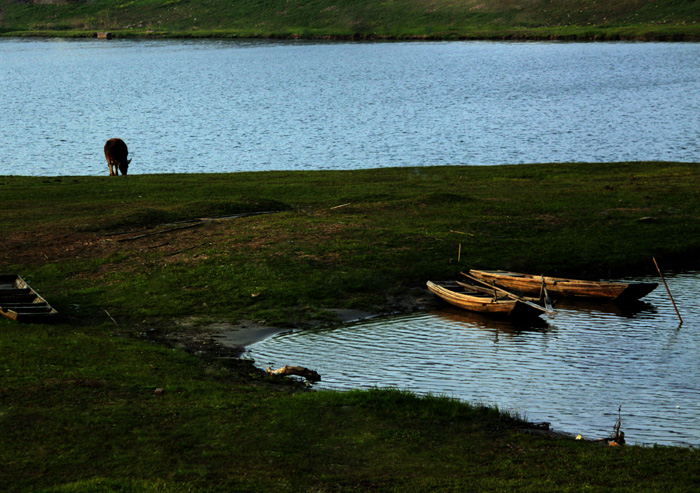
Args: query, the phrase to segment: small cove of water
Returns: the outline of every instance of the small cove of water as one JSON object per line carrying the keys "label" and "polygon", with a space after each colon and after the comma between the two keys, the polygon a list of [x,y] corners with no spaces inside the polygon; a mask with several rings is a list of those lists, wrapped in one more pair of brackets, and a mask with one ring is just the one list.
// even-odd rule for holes
{"label": "small cove of water", "polygon": [[700,43],[553,43],[469,42],[360,43],[292,41],[72,40],[0,39],[0,144],[0,175],[106,175],[107,168],[101,147],[109,137],[122,137],[130,147],[133,174],[377,168],[395,166],[519,164],[537,162],[610,162],[652,160],[700,162]]}
{"label": "small cove of water", "polygon": [[672,276],[668,281],[685,322],[680,327],[676,314],[662,285],[631,309],[621,310],[613,305],[559,303],[556,315],[535,326],[519,326],[451,309],[364,321],[334,328],[284,333],[249,346],[247,353],[261,367],[280,367],[286,364],[305,366],[317,370],[324,379],[315,387],[335,389],[392,387],[455,397],[465,401],[492,404],[521,413],[530,421],[550,421],[556,430],[579,434],[587,438],[602,438],[610,435],[621,405],[622,429],[630,443],[693,446],[700,444],[700,317],[696,301],[700,296],[700,273]]}

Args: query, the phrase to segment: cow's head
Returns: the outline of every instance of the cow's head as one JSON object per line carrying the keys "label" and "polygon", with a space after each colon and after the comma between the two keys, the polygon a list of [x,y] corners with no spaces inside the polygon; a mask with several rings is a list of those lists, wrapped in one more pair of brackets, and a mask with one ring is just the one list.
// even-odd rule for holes
{"label": "cow's head", "polygon": [[127,175],[128,168],[129,164],[131,161],[131,159],[129,159],[124,162],[120,162],[119,165],[118,163],[119,169],[122,175]]}

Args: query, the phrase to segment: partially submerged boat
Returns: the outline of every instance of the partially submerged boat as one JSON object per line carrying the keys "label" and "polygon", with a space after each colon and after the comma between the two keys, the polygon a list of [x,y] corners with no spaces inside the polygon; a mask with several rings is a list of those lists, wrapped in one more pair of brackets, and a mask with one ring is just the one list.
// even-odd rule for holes
{"label": "partially submerged boat", "polygon": [[544,286],[549,294],[554,298],[563,297],[602,299],[618,302],[637,300],[648,294],[657,287],[659,283],[624,283],[580,280],[534,275],[498,270],[477,270],[471,269],[467,276],[488,284],[526,295],[539,296]]}
{"label": "partially submerged boat", "polygon": [[14,274],[8,275],[0,275],[0,315],[4,316],[13,320],[24,321],[44,321],[55,315],[57,311],[49,305],[50,304],[35,291],[19,276]]}
{"label": "partially submerged boat", "polygon": [[536,317],[543,313],[545,309],[528,300],[515,298],[498,292],[492,289],[473,286],[458,282],[448,282],[438,283],[427,280],[427,287],[434,294],[450,304],[469,311],[495,316],[517,318],[529,318]]}

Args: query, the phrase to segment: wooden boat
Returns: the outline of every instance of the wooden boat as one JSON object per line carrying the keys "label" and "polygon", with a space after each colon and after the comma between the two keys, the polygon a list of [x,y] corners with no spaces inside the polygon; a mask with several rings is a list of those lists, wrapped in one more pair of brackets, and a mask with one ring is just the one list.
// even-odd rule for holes
{"label": "wooden boat", "polygon": [[488,284],[527,295],[539,295],[542,289],[543,281],[550,296],[555,297],[567,297],[596,298],[619,302],[637,300],[649,293],[659,285],[655,283],[624,283],[578,280],[525,274],[498,270],[488,271],[470,269],[468,277],[475,278]]}
{"label": "wooden boat", "polygon": [[488,288],[482,288],[455,282],[438,284],[427,280],[427,287],[434,294],[449,303],[463,309],[488,315],[515,318],[536,317],[543,313],[543,309],[526,300],[513,299]]}
{"label": "wooden boat", "polygon": [[21,321],[44,321],[58,312],[50,306],[48,302],[35,291],[18,275],[10,274],[12,275],[0,275],[0,314],[11,319]]}

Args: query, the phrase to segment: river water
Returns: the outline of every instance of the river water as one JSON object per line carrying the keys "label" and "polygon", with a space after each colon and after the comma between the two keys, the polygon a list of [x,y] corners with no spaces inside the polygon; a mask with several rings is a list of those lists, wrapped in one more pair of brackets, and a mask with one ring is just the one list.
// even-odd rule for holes
{"label": "river water", "polygon": [[102,148],[107,138],[120,137],[128,143],[133,160],[130,173],[225,172],[260,170],[357,169],[395,166],[515,164],[537,162],[613,162],[636,160],[700,161],[700,43],[574,43],[452,42],[368,43],[291,41],[72,40],[0,39],[0,175],[107,175]]}
{"label": "river water", "polygon": [[[424,394],[446,395],[470,402],[482,403],[517,412],[529,420],[551,422],[554,429],[593,439],[609,437],[620,412],[622,429],[629,443],[693,446],[700,444],[700,309],[700,272],[671,276],[667,281],[684,321],[682,326],[662,284],[638,304],[624,311],[611,304],[557,304],[555,315],[534,326],[520,326],[450,309],[368,320],[337,327],[284,333],[249,346],[247,355],[256,360],[256,366],[278,368],[286,364],[304,366],[318,371],[323,379],[315,388],[336,389],[394,387]],[[655,282],[659,279],[638,279]]]}
{"label": "river water", "polygon": [[[569,43],[451,42],[370,43],[290,41],[31,40],[0,39],[0,175],[107,175],[102,148],[107,138],[122,137],[130,147],[131,174],[375,168],[393,166],[520,164],[534,162],[609,162],[648,160],[700,162],[700,43]],[[319,387],[342,388],[393,386],[482,402],[524,413],[529,420],[552,422],[555,428],[592,437],[608,436],[622,405],[622,428],[632,442],[692,445],[700,444],[700,336],[697,303],[700,287],[695,274],[671,279],[687,322],[680,328],[664,292],[658,288],[632,316],[590,307],[560,307],[556,316],[539,327],[514,327],[445,310],[363,322],[333,329],[285,334],[252,346],[249,353],[263,365],[299,364],[317,369],[325,378]]]}

